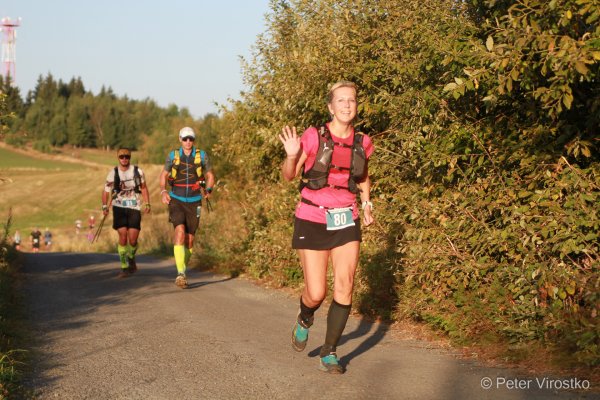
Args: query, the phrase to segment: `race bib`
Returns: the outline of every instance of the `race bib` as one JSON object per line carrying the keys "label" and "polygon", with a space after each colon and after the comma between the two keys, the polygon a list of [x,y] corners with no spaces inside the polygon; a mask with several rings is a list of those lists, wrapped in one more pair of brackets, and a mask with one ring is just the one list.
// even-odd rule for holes
{"label": "race bib", "polygon": [[337,230],[342,229],[356,225],[352,217],[352,207],[346,207],[342,208],[330,209],[326,211],[327,230]]}
{"label": "race bib", "polygon": [[125,207],[133,207],[137,206],[137,200],[135,199],[127,199],[129,200],[124,200],[122,201],[122,205]]}

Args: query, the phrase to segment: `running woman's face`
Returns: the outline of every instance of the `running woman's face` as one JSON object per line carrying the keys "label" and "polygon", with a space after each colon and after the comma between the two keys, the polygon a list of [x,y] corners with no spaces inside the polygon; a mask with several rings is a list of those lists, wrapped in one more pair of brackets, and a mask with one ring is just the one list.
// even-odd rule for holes
{"label": "running woman's face", "polygon": [[333,99],[328,105],[329,110],[333,117],[332,119],[344,124],[348,124],[352,122],[356,116],[357,112],[357,108],[356,93],[354,89],[350,87],[339,87],[333,93]]}

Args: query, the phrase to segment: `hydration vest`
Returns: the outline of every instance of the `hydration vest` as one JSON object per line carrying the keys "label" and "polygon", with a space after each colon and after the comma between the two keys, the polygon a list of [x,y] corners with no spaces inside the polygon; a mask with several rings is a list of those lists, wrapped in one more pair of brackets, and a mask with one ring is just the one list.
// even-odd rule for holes
{"label": "hydration vest", "polygon": [[[363,143],[364,134],[359,132],[355,132],[354,137],[353,144],[349,145],[342,143],[334,142],[330,132],[326,125],[319,127],[319,145],[315,159],[315,162],[311,169],[307,171],[303,170],[302,177],[299,188],[301,192],[304,187],[313,190],[317,190],[328,186],[338,189],[346,189],[355,194],[359,193],[359,189],[357,183],[363,182],[367,176],[367,158]],[[351,148],[351,157],[350,168],[331,165],[332,157],[335,146],[340,147]],[[348,187],[327,184],[331,169],[335,169],[343,171],[349,171]]]}
{"label": "hydration vest", "polygon": [[[179,150],[174,150],[169,153],[169,156],[172,163],[171,172],[168,178],[168,181],[171,186],[173,186],[179,172],[179,168],[181,164],[180,160],[182,149],[177,149]],[[196,167],[195,171],[198,178],[193,182],[199,184],[204,181],[202,166],[204,162],[205,156],[205,152],[201,150],[194,149],[195,153],[194,158],[194,164]]]}
{"label": "hydration vest", "polygon": [[[134,189],[135,193],[141,193],[141,176],[138,169],[138,165],[134,165]],[[118,167],[114,167],[114,175],[115,173],[114,179],[113,192],[115,198],[121,190],[121,182],[120,177],[118,171]]]}

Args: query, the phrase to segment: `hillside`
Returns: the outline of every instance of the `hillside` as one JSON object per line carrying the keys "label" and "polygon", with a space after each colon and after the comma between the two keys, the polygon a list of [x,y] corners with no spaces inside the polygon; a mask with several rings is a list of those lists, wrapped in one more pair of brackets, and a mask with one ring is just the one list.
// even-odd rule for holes
{"label": "hillside", "polygon": [[[36,227],[43,231],[47,226],[53,235],[53,250],[101,251],[112,245],[113,238],[109,235],[111,218],[107,219],[104,231],[98,244],[91,246],[87,240],[87,220],[92,214],[98,223],[102,217],[100,210],[100,196],[106,175],[114,163],[112,152],[91,149],[72,151],[65,150],[57,154],[52,155],[41,153],[31,149],[24,150],[12,148],[3,144],[0,148],[0,217],[5,221],[12,208],[12,225],[11,234],[19,229],[25,245],[24,250],[29,251],[28,236],[32,229]],[[151,198],[158,199],[157,183],[160,166],[156,165],[142,166],[147,175]],[[82,221],[83,228],[77,236],[74,223],[78,219]],[[162,207],[156,207],[154,216],[150,220],[161,217]]]}

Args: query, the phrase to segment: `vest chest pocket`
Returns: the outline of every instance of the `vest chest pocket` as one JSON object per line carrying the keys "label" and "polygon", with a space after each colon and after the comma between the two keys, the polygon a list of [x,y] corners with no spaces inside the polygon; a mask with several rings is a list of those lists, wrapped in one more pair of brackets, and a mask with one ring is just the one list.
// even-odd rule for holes
{"label": "vest chest pocket", "polygon": [[344,208],[330,209],[326,211],[327,230],[338,230],[356,225],[352,217],[352,207],[346,207]]}

